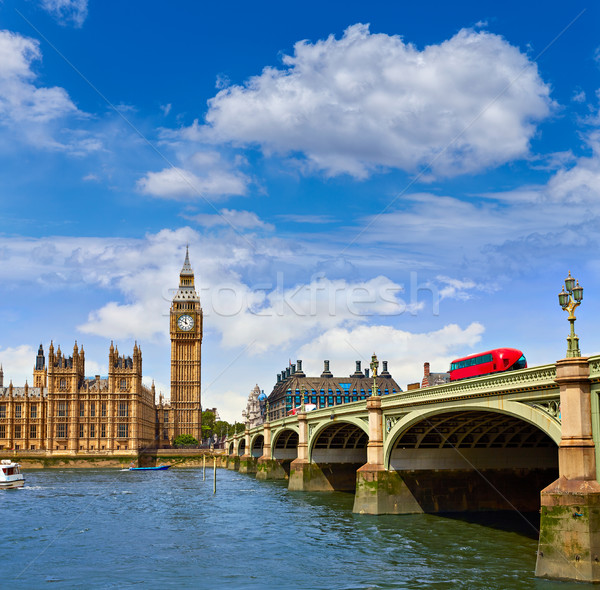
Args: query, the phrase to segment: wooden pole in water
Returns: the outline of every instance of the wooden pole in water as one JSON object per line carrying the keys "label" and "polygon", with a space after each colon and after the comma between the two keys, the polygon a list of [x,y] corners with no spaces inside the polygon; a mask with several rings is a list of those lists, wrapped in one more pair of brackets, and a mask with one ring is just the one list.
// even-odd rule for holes
{"label": "wooden pole in water", "polygon": [[203,454],[203,481],[205,481],[205,477],[206,461],[206,456],[207,455]]}
{"label": "wooden pole in water", "polygon": [[213,494],[217,493],[216,492],[216,457],[217,456],[213,457]]}

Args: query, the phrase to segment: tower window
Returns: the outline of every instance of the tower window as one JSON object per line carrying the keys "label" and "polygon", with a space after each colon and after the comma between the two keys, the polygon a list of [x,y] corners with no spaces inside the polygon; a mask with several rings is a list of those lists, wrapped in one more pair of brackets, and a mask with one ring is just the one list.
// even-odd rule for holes
{"label": "tower window", "polygon": [[66,402],[62,401],[58,403],[58,416],[65,417],[67,416],[67,411]]}
{"label": "tower window", "polygon": [[33,418],[37,418],[37,404],[32,404],[30,407],[30,417]]}
{"label": "tower window", "polygon": [[15,407],[15,418],[21,418],[22,416],[21,404],[16,404]]}
{"label": "tower window", "polygon": [[21,437],[21,426],[22,425],[18,424],[14,426],[14,436],[16,439],[20,439]]}
{"label": "tower window", "polygon": [[91,417],[95,417],[95,402],[91,402],[90,405],[90,415]]}
{"label": "tower window", "polygon": [[126,417],[129,415],[128,412],[128,402],[119,402],[119,413],[118,415],[122,417]]}
{"label": "tower window", "polygon": [[35,439],[36,437],[37,439],[37,425],[35,424],[31,424],[30,427],[30,433],[29,438]]}
{"label": "tower window", "polygon": [[125,379],[121,379],[120,382],[120,388],[121,390],[125,390],[127,386],[127,380]]}

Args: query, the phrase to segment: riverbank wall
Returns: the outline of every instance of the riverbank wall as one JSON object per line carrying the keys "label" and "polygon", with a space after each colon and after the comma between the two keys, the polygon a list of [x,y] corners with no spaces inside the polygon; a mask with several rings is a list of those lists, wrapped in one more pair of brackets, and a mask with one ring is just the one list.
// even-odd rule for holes
{"label": "riverbank wall", "polygon": [[43,451],[6,451],[0,454],[0,459],[10,459],[20,464],[23,469],[68,468],[126,468],[133,464],[140,467],[145,467],[168,464],[174,468],[201,467],[206,456],[206,465],[212,467],[214,461],[213,457],[217,458],[217,466],[222,468],[222,451],[205,449],[154,449],[137,452],[127,452],[107,454],[79,452],[75,454],[62,453],[47,453]]}

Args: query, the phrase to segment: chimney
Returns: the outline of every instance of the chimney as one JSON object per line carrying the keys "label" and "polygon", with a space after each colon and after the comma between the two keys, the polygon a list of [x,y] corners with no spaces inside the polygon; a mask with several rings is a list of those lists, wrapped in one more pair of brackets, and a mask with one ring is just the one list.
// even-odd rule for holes
{"label": "chimney", "polygon": [[364,377],[364,375],[361,369],[361,361],[356,361],[356,366],[355,373],[349,377]]}
{"label": "chimney", "polygon": [[365,377],[368,378],[369,378],[369,369],[365,369],[364,374],[365,372]]}
{"label": "chimney", "polygon": [[421,385],[421,387],[428,387],[430,384],[429,378],[430,374],[430,366],[429,362],[425,362],[427,363],[424,363],[424,376]]}
{"label": "chimney", "polygon": [[305,375],[305,374],[302,369],[302,360],[298,359],[297,362],[297,366],[296,375],[299,377],[304,377]]}
{"label": "chimney", "polygon": [[391,377],[390,373],[388,371],[388,361],[382,361],[383,370],[381,374],[382,377]]}
{"label": "chimney", "polygon": [[296,366],[297,365],[293,364],[291,366],[291,375],[294,375],[296,372]]}
{"label": "chimney", "polygon": [[281,375],[279,372],[277,375],[277,383],[280,383],[281,381]]}
{"label": "chimney", "polygon": [[324,369],[322,375],[321,373],[321,377],[333,377],[332,373],[330,371],[330,364],[329,360],[324,360]]}

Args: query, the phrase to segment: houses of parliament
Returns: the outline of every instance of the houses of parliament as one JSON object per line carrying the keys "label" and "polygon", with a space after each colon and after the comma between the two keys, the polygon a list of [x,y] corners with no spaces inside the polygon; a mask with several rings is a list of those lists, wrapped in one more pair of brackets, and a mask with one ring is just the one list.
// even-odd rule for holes
{"label": "houses of parliament", "polygon": [[154,384],[149,388],[142,383],[142,350],[136,343],[130,356],[121,355],[111,341],[108,356],[108,377],[85,375],[85,351],[75,343],[71,355],[50,343],[46,356],[43,346],[39,347],[34,366],[32,385],[13,386],[12,381],[5,387],[3,370],[0,364],[0,450],[29,451],[44,451],[48,454],[129,454],[133,451],[168,447],[178,434],[190,434],[201,441],[201,346],[203,331],[203,315],[195,285],[188,250],[180,274],[179,286],[173,298],[170,313],[171,365],[170,400],[166,403],[161,395],[157,402]]}

